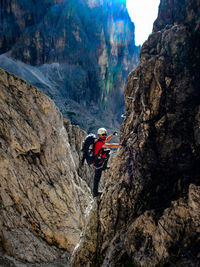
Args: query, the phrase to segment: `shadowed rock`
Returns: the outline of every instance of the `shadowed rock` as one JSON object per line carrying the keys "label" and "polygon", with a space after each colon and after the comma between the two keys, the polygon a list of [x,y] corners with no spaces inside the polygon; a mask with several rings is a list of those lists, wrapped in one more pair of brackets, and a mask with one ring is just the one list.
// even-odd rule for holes
{"label": "shadowed rock", "polygon": [[[200,265],[199,254],[199,227],[200,215],[199,211],[200,199],[200,174],[199,131],[200,119],[199,115],[200,103],[199,84],[200,54],[199,1],[172,1],[162,0],[158,17],[154,26],[154,32],[144,44],[141,50],[141,62],[135,71],[130,74],[128,84],[125,92],[126,112],[126,118],[121,130],[121,140],[125,146],[119,151],[110,171],[104,193],[98,201],[98,205],[91,212],[90,219],[81,242],[81,246],[76,250],[72,259],[72,266],[185,266],[196,266]],[[94,218],[96,213],[96,226],[97,232],[92,233]],[[87,233],[91,233],[94,237],[88,237]]]}
{"label": "shadowed rock", "polygon": [[123,98],[125,85],[127,81],[127,77],[131,70],[137,66],[139,59],[139,48],[135,44],[134,34],[135,28],[128,14],[124,0],[105,0],[89,1],[75,0],[45,1],[41,0],[33,1],[18,0],[14,1],[9,0],[0,2],[1,16],[0,31],[1,29],[0,44],[0,66],[4,69],[15,74],[41,89],[52,98],[61,111],[63,115],[89,132],[102,126],[102,122],[108,128],[118,128],[121,121],[121,114],[125,108]]}

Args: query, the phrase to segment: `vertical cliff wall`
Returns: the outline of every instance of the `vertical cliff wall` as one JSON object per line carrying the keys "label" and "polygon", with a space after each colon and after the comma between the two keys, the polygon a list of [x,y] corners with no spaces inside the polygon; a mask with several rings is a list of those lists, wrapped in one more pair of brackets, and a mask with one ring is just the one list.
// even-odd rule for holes
{"label": "vertical cliff wall", "polygon": [[68,137],[71,153],[75,163],[76,171],[81,178],[85,181],[92,191],[93,185],[94,170],[93,166],[87,164],[85,160],[83,164],[82,165],[82,161],[83,153],[81,152],[83,143],[87,135],[87,133],[76,125],[72,125],[70,121],[66,119],[64,119],[64,125],[67,131]]}
{"label": "vertical cliff wall", "polygon": [[[91,199],[90,189],[77,173],[77,165],[78,160],[74,155],[75,151],[69,143],[69,139],[72,139],[72,133],[67,133],[63,123],[63,119],[61,114],[51,100],[36,88],[27,83],[16,76],[10,74],[0,69],[0,219],[0,256],[3,254],[25,262],[51,262],[59,258],[66,252],[71,253],[79,240],[79,236],[85,223],[85,211]],[[73,138],[78,142],[78,137]],[[75,135],[78,136],[78,128]]]}
{"label": "vertical cliff wall", "polygon": [[112,166],[105,190],[101,198],[97,200],[92,210],[78,248],[74,253],[71,266],[196,266],[200,264],[199,246],[200,238],[199,230],[200,215],[199,211],[200,203],[200,172],[199,133],[200,121],[199,113],[200,107],[200,97],[199,90],[200,78],[199,74],[200,66],[200,25],[199,21],[200,3],[196,0],[185,0],[181,1],[161,0],[158,17],[154,24],[154,30],[152,34],[142,47],[140,64],[135,71],[130,74],[125,93],[126,111],[126,118],[121,129],[121,140],[124,146],[119,152]]}
{"label": "vertical cliff wall", "polygon": [[[139,56],[139,48],[135,46],[134,33],[134,25],[131,21],[126,8],[125,0],[115,1],[90,1],[75,0],[65,1],[42,1],[2,0],[0,4],[1,15],[0,20],[0,46],[1,50],[0,67],[14,73],[45,91],[55,102],[65,116],[87,129],[97,126],[102,120],[107,126],[114,125],[113,121],[119,120],[124,104],[123,99],[124,89],[128,74],[138,64]],[[86,115],[82,116],[83,110]],[[23,66],[19,61],[25,63]]]}

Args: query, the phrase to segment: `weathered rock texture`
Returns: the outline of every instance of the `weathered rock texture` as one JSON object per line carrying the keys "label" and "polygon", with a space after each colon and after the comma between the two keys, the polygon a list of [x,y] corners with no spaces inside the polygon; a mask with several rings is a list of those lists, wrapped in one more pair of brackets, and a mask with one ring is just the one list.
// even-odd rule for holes
{"label": "weathered rock texture", "polygon": [[[71,0],[49,1],[1,0],[0,5],[0,54],[9,52],[9,56],[3,55],[0,59],[0,66],[5,69],[16,74],[41,89],[51,97],[64,115],[74,123],[78,123],[88,131],[101,126],[102,120],[109,127],[119,127],[115,120],[120,118],[124,105],[123,99],[124,89],[128,74],[138,64],[139,56],[139,47],[135,47],[134,32],[134,25],[131,21],[126,8],[125,0],[88,0]],[[10,62],[10,57],[26,63],[23,67],[18,61]],[[30,68],[30,64],[36,68]],[[14,69],[13,65],[17,65]]]}
{"label": "weathered rock texture", "polygon": [[130,74],[125,94],[126,108],[126,119],[122,127],[121,139],[125,147],[119,151],[110,171],[107,184],[104,193],[92,210],[86,229],[72,260],[72,266],[194,266],[200,266],[200,175],[200,94],[199,90],[200,78],[199,74],[200,66],[200,26],[199,22],[200,2],[196,0],[175,1],[163,0],[160,5],[158,18],[154,25],[154,32],[144,44],[141,50],[141,61],[137,69]]}
{"label": "weathered rock texture", "polygon": [[75,164],[76,170],[80,177],[86,182],[88,186],[89,186],[91,190],[93,186],[94,168],[94,167],[87,164],[86,159],[83,164],[82,162],[83,154],[81,151],[84,139],[86,138],[87,134],[84,130],[80,129],[80,127],[76,125],[72,125],[70,121],[66,119],[64,119],[64,125],[67,131],[68,135],[69,142],[71,149],[71,153]]}
{"label": "weathered rock texture", "polygon": [[71,152],[68,135],[64,126],[62,116],[52,101],[40,91],[19,78],[0,69],[0,219],[0,251],[19,260],[31,262],[50,262],[58,258],[65,252],[71,253],[76,245],[85,222],[84,212],[91,199],[90,190],[87,185],[77,174],[77,168]]}

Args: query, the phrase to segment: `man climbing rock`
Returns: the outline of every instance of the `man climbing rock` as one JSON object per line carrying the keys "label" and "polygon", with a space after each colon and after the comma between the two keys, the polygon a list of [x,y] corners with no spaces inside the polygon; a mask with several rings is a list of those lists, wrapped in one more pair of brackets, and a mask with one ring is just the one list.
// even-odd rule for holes
{"label": "man climbing rock", "polygon": [[98,136],[98,138],[95,143],[94,146],[94,160],[93,164],[95,168],[94,182],[93,185],[93,196],[95,197],[102,194],[103,193],[98,191],[98,187],[102,173],[103,170],[109,169],[109,167],[107,165],[110,154],[110,149],[108,148],[117,148],[121,147],[121,145],[116,143],[109,144],[106,142],[109,142],[113,136],[117,135],[117,132],[115,132],[107,137],[107,130],[104,128],[99,128],[97,132]]}

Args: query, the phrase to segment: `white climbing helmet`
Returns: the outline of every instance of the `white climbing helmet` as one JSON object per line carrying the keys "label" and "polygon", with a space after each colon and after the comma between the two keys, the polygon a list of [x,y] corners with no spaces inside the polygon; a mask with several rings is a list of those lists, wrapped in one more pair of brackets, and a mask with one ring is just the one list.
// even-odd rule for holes
{"label": "white climbing helmet", "polygon": [[107,134],[107,130],[104,128],[99,128],[97,132],[98,135]]}

